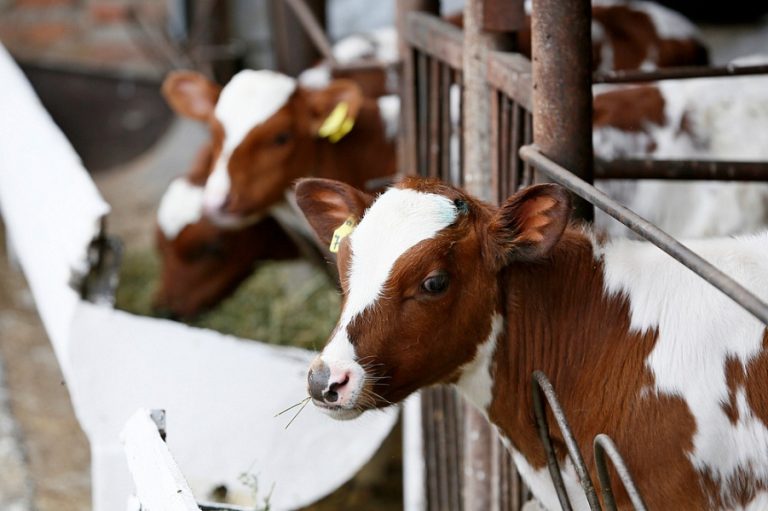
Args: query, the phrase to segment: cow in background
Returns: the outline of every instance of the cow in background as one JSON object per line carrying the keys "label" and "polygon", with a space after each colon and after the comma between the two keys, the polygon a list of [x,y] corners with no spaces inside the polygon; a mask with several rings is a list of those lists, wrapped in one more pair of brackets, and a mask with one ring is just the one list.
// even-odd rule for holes
{"label": "cow in background", "polygon": [[[601,86],[595,88],[593,142],[596,157],[607,159],[633,158],[768,161],[768,76],[750,76],[661,81],[655,84],[635,86]],[[768,184],[763,183],[708,181],[686,182],[654,180],[633,181],[603,181],[599,187],[674,236],[694,238],[728,235],[758,231],[768,225]],[[624,227],[599,214],[595,222],[614,236],[628,234]]]}
{"label": "cow in background", "polygon": [[156,246],[160,256],[161,273],[152,306],[159,315],[174,318],[191,318],[217,304],[232,293],[252,272],[257,262],[268,260],[288,260],[300,257],[301,252],[292,238],[273,217],[266,217],[242,229],[220,229],[203,216],[203,187],[209,173],[212,151],[207,144],[199,152],[193,167],[187,175],[174,180],[164,195],[158,209],[156,232]]}

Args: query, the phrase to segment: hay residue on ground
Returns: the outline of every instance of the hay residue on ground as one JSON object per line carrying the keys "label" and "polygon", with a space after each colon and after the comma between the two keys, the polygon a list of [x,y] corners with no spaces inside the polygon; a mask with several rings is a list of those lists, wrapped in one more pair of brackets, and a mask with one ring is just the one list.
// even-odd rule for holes
{"label": "hay residue on ground", "polygon": [[[295,346],[315,350],[323,346],[338,317],[340,302],[338,291],[327,275],[319,269],[304,262],[266,262],[258,265],[253,275],[246,280],[232,296],[213,309],[188,322],[192,326],[208,328],[239,337],[267,342],[273,344]],[[153,316],[151,303],[160,270],[158,257],[153,250],[129,251],[125,254],[120,274],[120,282],[116,299],[116,307],[135,314]]]}

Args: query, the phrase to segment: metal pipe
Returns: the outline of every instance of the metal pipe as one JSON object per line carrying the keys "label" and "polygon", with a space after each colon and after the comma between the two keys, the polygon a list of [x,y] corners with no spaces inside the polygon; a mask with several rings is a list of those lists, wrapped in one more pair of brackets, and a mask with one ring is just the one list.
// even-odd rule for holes
{"label": "metal pipe", "polygon": [[674,79],[688,79],[710,77],[745,76],[747,75],[768,74],[768,65],[761,65],[743,66],[731,64],[726,66],[713,67],[697,66],[664,68],[652,71],[628,70],[621,70],[597,73],[593,76],[593,83],[623,83],[656,81]]}
{"label": "metal pipe", "polygon": [[608,511],[616,511],[617,508],[614,497],[610,478],[606,461],[606,457],[611,460],[628,494],[630,501],[633,505],[636,511],[646,511],[646,506],[624,461],[612,439],[608,435],[600,433],[596,436],[593,443],[594,449],[595,461],[604,504]]}
{"label": "metal pipe", "polygon": [[[533,0],[531,20],[532,34],[532,58],[534,141],[547,156],[588,182],[592,182],[593,155],[591,135],[592,126],[591,55],[591,0]],[[593,219],[593,208],[589,202],[577,199],[575,203],[575,212],[578,217],[587,220]]]}
{"label": "metal pipe", "polygon": [[570,511],[571,507],[549,431],[542,393],[546,399],[563,437],[570,457],[583,489],[589,505],[592,511],[601,511],[601,507],[593,484],[577,443],[553,388],[549,380],[543,372],[536,370],[532,376],[532,393],[537,429],[546,453],[550,474],[553,480],[563,511]]}
{"label": "metal pipe", "polygon": [[768,181],[768,162],[752,161],[685,160],[627,159],[604,160],[596,158],[595,162],[594,175],[595,179],[649,179],[696,180],[753,181]]}
{"label": "metal pipe", "polygon": [[598,207],[670,255],[718,289],[765,324],[768,325],[768,305],[745,288],[665,232],[617,202],[542,154],[536,146],[523,146],[520,150],[520,156],[556,182]]}

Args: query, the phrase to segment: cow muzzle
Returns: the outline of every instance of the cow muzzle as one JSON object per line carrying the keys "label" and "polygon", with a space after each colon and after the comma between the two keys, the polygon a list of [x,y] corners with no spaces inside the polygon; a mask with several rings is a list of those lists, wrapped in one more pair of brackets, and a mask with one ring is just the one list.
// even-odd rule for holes
{"label": "cow muzzle", "polygon": [[317,357],[310,367],[308,374],[308,390],[314,404],[326,413],[336,419],[350,419],[359,416],[361,411],[358,407],[358,401],[362,388],[364,377],[361,367],[354,362],[324,361],[321,357]]}

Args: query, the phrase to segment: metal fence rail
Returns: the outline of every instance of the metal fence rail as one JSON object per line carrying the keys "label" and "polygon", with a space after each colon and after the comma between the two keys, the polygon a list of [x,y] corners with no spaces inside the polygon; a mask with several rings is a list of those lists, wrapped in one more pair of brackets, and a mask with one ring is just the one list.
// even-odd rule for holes
{"label": "metal fence rail", "polygon": [[768,304],[764,303],[752,293],[671,236],[586,182],[577,177],[539,152],[535,146],[525,146],[520,149],[521,157],[550,178],[604,211],[650,242],[680,262],[729,297],[768,326]]}

